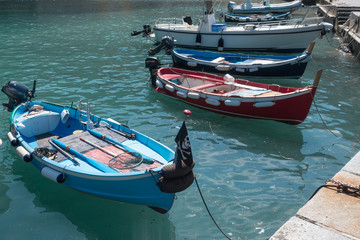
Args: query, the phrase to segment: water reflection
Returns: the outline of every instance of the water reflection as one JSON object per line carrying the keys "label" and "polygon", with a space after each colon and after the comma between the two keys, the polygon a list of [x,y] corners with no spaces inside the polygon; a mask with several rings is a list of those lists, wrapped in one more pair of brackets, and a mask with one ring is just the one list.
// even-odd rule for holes
{"label": "water reflection", "polygon": [[[87,239],[175,239],[174,232],[174,227],[168,218],[168,214],[163,215],[156,212],[145,206],[132,205],[90,196],[73,190],[63,185],[55,183],[45,178],[30,164],[24,162],[20,159],[16,159],[13,164],[13,174],[17,177],[8,184],[13,188],[17,185],[22,185],[27,189],[17,188],[17,195],[21,198],[20,196],[32,195],[32,199],[28,199],[36,206],[28,208],[42,208],[41,212],[53,214],[48,216],[50,222],[54,214],[59,215],[58,230],[54,230],[54,235],[61,236],[57,239],[63,239],[69,232],[61,232],[62,227],[68,225],[65,219],[61,220],[63,216],[71,222],[79,232],[75,234],[83,233]],[[38,219],[35,212],[28,213]],[[20,213],[18,224],[21,224],[21,214]],[[82,236],[76,239],[83,239]],[[28,201],[24,199],[20,201]],[[50,234],[48,232],[43,234]]]}

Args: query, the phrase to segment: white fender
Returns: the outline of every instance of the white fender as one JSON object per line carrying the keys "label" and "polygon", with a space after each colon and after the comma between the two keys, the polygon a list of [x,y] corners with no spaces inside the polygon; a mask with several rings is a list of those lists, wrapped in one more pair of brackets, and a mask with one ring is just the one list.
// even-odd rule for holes
{"label": "white fender", "polygon": [[230,106],[240,106],[241,102],[242,101],[237,100],[233,100],[227,99],[229,100],[225,100],[224,103],[225,105]]}
{"label": "white fender", "polygon": [[220,104],[220,102],[219,101],[215,99],[208,98],[204,101],[210,105],[217,106],[221,105]]}
{"label": "white fender", "polygon": [[190,92],[186,95],[190,98],[193,99],[199,99],[200,98],[200,94],[196,92]]}
{"label": "white fender", "polygon": [[218,71],[227,71],[231,70],[231,69],[230,65],[220,64],[215,67]]}
{"label": "white fender", "polygon": [[192,67],[196,67],[197,66],[197,62],[192,61],[188,61],[187,64],[188,66]]}
{"label": "white fender", "polygon": [[168,91],[173,92],[175,91],[175,89],[172,85],[168,84],[166,84],[165,87]]}
{"label": "white fender", "polygon": [[32,160],[32,156],[31,153],[28,152],[24,147],[20,146],[16,148],[16,153],[26,162],[30,162]]}
{"label": "white fender", "polygon": [[182,98],[186,98],[187,96],[186,92],[184,91],[180,91],[180,90],[176,92],[176,95]]}
{"label": "white fender", "polygon": [[61,113],[61,119],[62,123],[66,123],[70,116],[70,114],[68,110],[67,109],[63,109],[63,111]]}
{"label": "white fender", "polygon": [[238,72],[240,72],[244,73],[245,72],[245,68],[236,67],[238,68],[234,69]]}
{"label": "white fender", "polygon": [[65,180],[65,175],[62,173],[48,167],[44,167],[43,169],[42,167],[41,173],[43,176],[55,182],[59,183],[63,183]]}
{"label": "white fender", "polygon": [[163,88],[163,83],[159,80],[157,78],[156,82],[156,86],[160,88]]}
{"label": "white fender", "polygon": [[12,146],[17,146],[18,144],[18,139],[14,137],[14,136],[10,131],[9,133],[8,131],[7,136]]}
{"label": "white fender", "polygon": [[258,102],[253,105],[255,107],[259,108],[266,107],[270,107],[276,104],[274,103],[276,102],[268,101],[266,102]]}
{"label": "white fender", "polygon": [[2,139],[0,137],[0,147],[2,144]]}

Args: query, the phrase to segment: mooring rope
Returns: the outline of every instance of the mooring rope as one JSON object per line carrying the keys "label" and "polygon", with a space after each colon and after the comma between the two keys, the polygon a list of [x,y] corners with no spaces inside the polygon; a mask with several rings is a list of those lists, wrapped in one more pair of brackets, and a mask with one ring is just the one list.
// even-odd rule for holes
{"label": "mooring rope", "polygon": [[[321,188],[326,188],[330,189],[332,188],[336,188],[338,192],[344,193],[358,198],[360,197],[360,185],[357,186],[352,184],[341,181],[334,178],[332,178],[328,180],[327,179],[326,183],[317,188],[308,201],[310,201],[318,192]],[[330,182],[335,184],[337,185],[329,185],[328,182]]]}
{"label": "mooring rope", "polygon": [[[344,139],[339,136],[338,136],[328,127],[319,110],[315,100],[315,96],[311,95],[312,99],[313,99],[313,103],[320,118],[323,124],[328,131],[333,135],[340,140],[342,140],[355,143],[360,143],[360,139],[356,140],[350,140]],[[313,58],[315,65],[319,70],[319,65],[316,59],[314,58]]]}
{"label": "mooring rope", "polygon": [[230,240],[231,238],[225,234],[216,222],[211,213],[207,205],[200,189],[199,185],[197,181],[197,179],[195,176],[195,182],[197,186],[198,190],[203,202],[206,209],[209,215],[216,226],[219,230],[224,236],[225,237]]}
{"label": "mooring rope", "polygon": [[319,110],[314,97],[313,98],[313,102],[317,112],[323,124],[328,131],[333,135],[340,140],[342,140],[354,143],[360,143],[360,140],[349,140],[342,138],[334,133],[327,125],[324,120]]}

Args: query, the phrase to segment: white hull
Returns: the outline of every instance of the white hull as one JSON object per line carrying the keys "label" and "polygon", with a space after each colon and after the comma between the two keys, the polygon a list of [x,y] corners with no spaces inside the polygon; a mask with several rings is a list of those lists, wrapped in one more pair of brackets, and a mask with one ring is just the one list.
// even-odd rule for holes
{"label": "white hull", "polygon": [[[304,51],[309,45],[313,41],[328,29],[332,27],[332,24],[323,23],[318,24],[300,25],[296,26],[292,25],[272,25],[255,27],[254,29],[248,29],[244,26],[236,27],[230,27],[220,32],[203,31],[199,31],[193,26],[178,26],[181,24],[159,24],[154,27],[154,30],[156,41],[160,42],[164,36],[169,36],[174,38],[177,46],[182,47],[216,50],[232,51],[245,50],[259,51],[260,50],[283,51],[290,52],[294,51],[297,52]],[[223,41],[223,49],[219,49],[219,41],[222,37]],[[201,41],[197,40],[198,33],[201,35]]]}

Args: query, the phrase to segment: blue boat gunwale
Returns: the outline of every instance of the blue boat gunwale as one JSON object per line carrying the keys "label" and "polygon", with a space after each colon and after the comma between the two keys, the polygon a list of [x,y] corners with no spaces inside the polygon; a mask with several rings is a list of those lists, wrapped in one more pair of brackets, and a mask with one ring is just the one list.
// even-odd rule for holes
{"label": "blue boat gunwale", "polygon": [[238,63],[225,58],[232,58],[241,60],[242,59],[249,59],[270,60],[274,59],[277,60],[282,60],[282,63],[286,64],[291,61],[298,60],[300,61],[306,59],[310,54],[306,52],[301,54],[285,55],[278,56],[272,55],[258,55],[235,53],[216,52],[204,51],[199,51],[190,49],[178,48],[173,49],[173,54],[191,59],[197,60],[199,61],[208,62],[218,57],[224,57],[224,60],[230,62],[230,64],[234,64]]}

